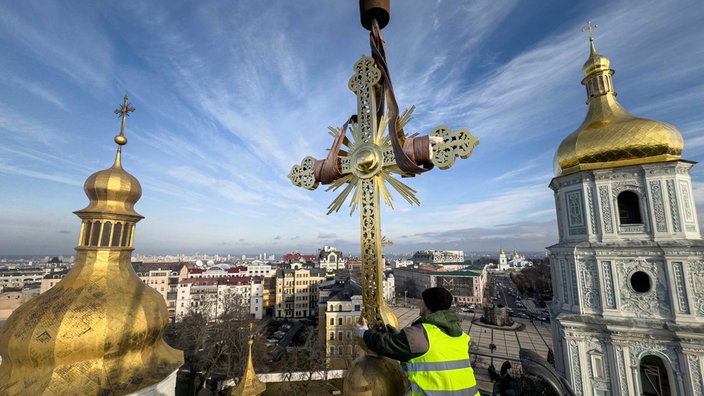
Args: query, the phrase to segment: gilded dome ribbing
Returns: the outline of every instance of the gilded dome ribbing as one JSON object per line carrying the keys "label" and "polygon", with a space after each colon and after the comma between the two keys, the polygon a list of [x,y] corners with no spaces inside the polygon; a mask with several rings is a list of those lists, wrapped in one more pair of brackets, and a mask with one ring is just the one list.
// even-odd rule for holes
{"label": "gilded dome ribbing", "polygon": [[588,59],[583,66],[583,72],[586,77],[595,72],[609,70],[610,64],[610,60],[606,57],[597,53],[594,45],[593,38],[590,38],[590,55]]}
{"label": "gilded dome ribbing", "polygon": [[99,171],[91,175],[84,184],[84,190],[90,201],[89,205],[85,208],[76,212],[78,214],[99,212],[124,215],[137,216],[141,217],[134,209],[134,204],[140,199],[142,192],[140,183],[137,179],[122,168],[120,158],[119,150],[115,162],[111,168]]}
{"label": "gilded dome ribbing", "polygon": [[555,157],[555,176],[562,176],[580,171],[676,160],[681,159],[683,140],[681,133],[673,126],[667,123],[636,117],[623,108],[616,99],[612,81],[613,70],[609,69],[610,60],[596,52],[592,38],[590,36],[590,55],[583,67],[585,77],[581,83],[587,87],[587,103],[589,107],[585,119],[578,129],[564,139],[561,143]]}

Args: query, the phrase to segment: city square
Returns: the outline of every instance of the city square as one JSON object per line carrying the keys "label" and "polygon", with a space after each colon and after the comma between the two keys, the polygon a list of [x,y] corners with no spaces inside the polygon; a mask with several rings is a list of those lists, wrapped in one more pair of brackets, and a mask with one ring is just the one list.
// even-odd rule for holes
{"label": "city square", "polygon": [[[490,390],[494,388],[488,372],[489,365],[493,363],[497,371],[505,361],[509,361],[514,369],[520,367],[519,358],[519,349],[524,348],[531,349],[543,357],[547,357],[548,349],[552,349],[552,340],[550,332],[550,324],[542,321],[519,318],[512,318],[516,323],[524,325],[521,330],[499,328],[485,325],[479,321],[482,315],[478,310],[468,313],[457,310],[459,316],[462,320],[462,327],[465,332],[470,335],[472,348],[470,352],[477,381],[481,389]],[[394,305],[393,309],[399,320],[400,328],[406,327],[419,318],[418,313],[418,307],[412,306],[406,307]],[[497,347],[492,351],[491,344]],[[414,299],[409,302],[416,302]]]}

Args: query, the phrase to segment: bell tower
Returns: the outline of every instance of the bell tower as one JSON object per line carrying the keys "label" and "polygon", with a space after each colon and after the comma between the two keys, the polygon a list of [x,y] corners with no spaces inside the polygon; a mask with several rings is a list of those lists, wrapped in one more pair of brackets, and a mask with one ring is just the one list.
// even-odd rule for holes
{"label": "bell tower", "polygon": [[680,132],[670,124],[637,117],[625,110],[616,99],[609,59],[597,53],[591,33],[595,26],[589,23],[590,43],[589,57],[583,68],[588,110],[585,119],[578,129],[563,140],[555,156],[555,176],[549,185],[554,193],[560,242],[549,247],[554,295],[552,328],[557,369],[569,382],[577,395],[691,395],[704,393],[704,244],[699,229],[693,195],[690,171],[694,163],[681,158],[683,140]]}
{"label": "bell tower", "polygon": [[0,395],[135,395],[162,394],[175,386],[177,370],[183,363],[183,352],[171,348],[162,337],[169,320],[164,298],[155,290],[143,283],[133,270],[131,261],[136,223],[143,218],[134,208],[142,193],[140,181],[122,168],[122,148],[127,142],[124,132],[126,115],[135,110],[124,96],[124,104],[114,112],[122,118],[120,133],[113,139],[118,146],[113,166],[90,175],[83,186],[90,203],[84,209],[74,212],[81,220],[75,265],[57,285],[14,311],[0,331]]}

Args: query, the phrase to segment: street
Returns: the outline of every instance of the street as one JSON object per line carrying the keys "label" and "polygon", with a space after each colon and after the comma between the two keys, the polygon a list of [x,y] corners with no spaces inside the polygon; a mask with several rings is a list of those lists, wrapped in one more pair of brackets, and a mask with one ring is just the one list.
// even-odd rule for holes
{"label": "street", "polygon": [[[552,348],[552,341],[549,322],[518,317],[513,317],[514,322],[525,325],[523,329],[515,331],[516,327],[508,328],[500,328],[485,325],[479,321],[482,315],[481,309],[477,309],[470,312],[461,312],[459,308],[453,308],[462,320],[461,326],[464,331],[470,335],[472,351],[476,351],[473,358],[476,379],[480,388],[489,391],[493,389],[493,384],[489,379],[488,368],[492,361],[497,371],[505,361],[510,359],[513,369],[519,369],[518,357],[520,348],[531,349],[543,357],[547,358],[548,348]],[[400,328],[406,327],[419,317],[419,307],[391,307],[398,317]],[[520,312],[527,312],[535,315],[541,312],[529,299],[524,302],[525,310],[517,307],[514,301],[507,298],[508,285],[501,293],[506,306],[512,306]]]}

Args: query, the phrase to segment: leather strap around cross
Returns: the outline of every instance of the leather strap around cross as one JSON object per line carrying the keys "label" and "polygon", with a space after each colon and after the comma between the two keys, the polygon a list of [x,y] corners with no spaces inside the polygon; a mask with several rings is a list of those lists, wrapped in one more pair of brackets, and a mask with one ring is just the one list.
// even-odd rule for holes
{"label": "leather strap around cross", "polygon": [[[399,112],[397,103],[390,77],[385,55],[385,49],[383,37],[377,23],[373,23],[370,33],[370,42],[372,57],[382,74],[381,84],[382,90],[375,90],[377,107],[376,112],[377,120],[380,120],[384,113],[385,101],[388,101],[388,126],[390,139],[394,154],[396,163],[405,176],[414,176],[429,170],[434,166],[431,161],[430,141],[429,136],[410,137],[406,138],[403,129],[396,130]],[[325,160],[316,160],[314,168],[314,176],[316,181],[324,185],[329,184],[342,177],[339,166],[339,156],[341,148],[346,139],[346,135],[349,124],[357,122],[357,115],[353,115],[347,121],[337,132],[333,143]]]}

